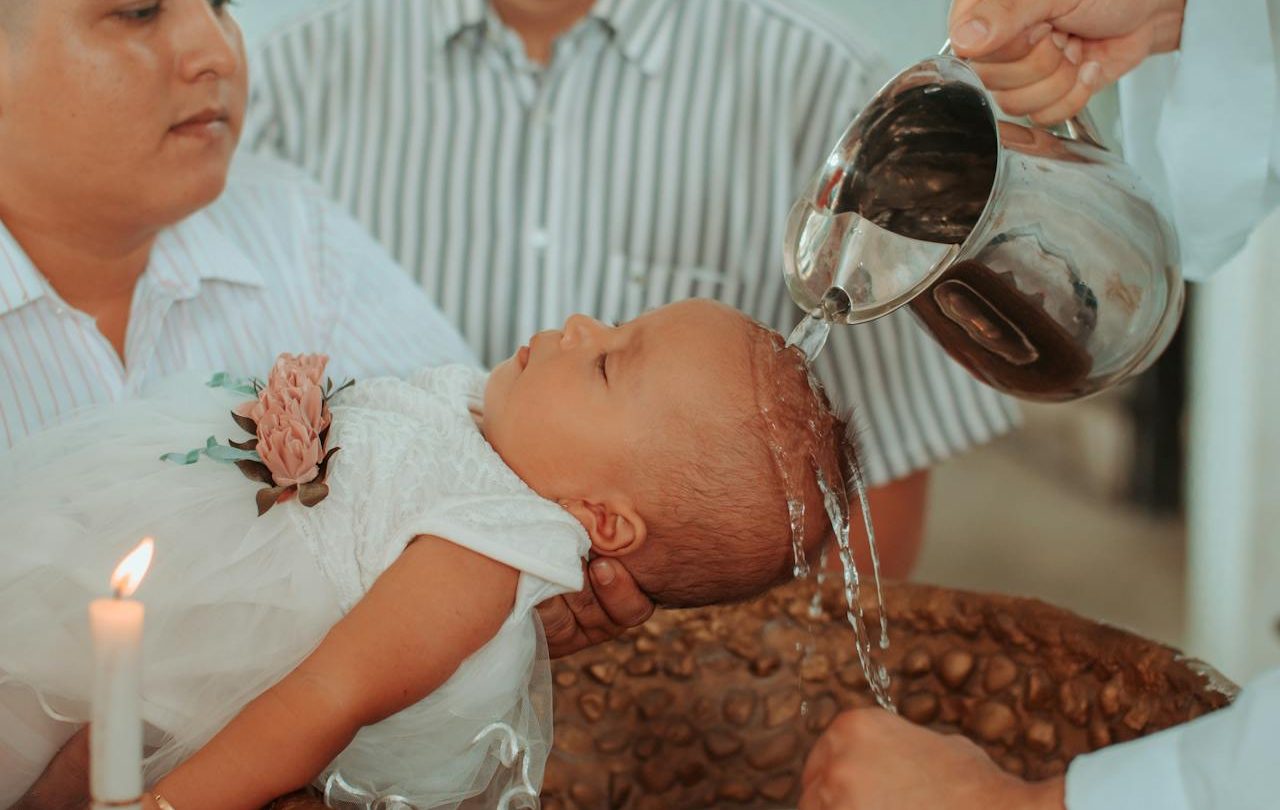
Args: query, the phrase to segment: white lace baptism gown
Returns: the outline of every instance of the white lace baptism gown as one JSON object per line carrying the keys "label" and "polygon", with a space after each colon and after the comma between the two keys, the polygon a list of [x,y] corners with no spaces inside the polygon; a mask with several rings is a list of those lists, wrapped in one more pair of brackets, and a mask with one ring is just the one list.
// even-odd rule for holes
{"label": "white lace baptism gown", "polygon": [[466,660],[446,683],[419,703],[363,730],[317,781],[337,807],[496,807],[505,793],[514,799],[540,782],[551,736],[549,672],[534,605],[551,595],[580,589],[588,538],[580,525],[560,507],[535,495],[502,461],[479,433],[470,411],[480,400],[486,376],[472,369],[446,366],[402,379],[364,379],[334,399],[329,445],[342,447],[329,464],[330,496],[312,509],[287,501],[258,518],[253,497],[257,487],[233,466],[204,459],[187,467],[157,460],[165,453],[202,446],[207,436],[244,438],[228,413],[245,396],[205,386],[210,375],[185,375],[163,382],[143,399],[89,412],[0,455],[0,697],[0,807],[9,806],[86,716],[92,671],[86,605],[106,593],[114,563],[146,535],[156,539],[154,564],[135,596],[145,603],[143,710],[148,746],[146,778],[150,785],[201,746],[248,702],[294,668],[361,597],[416,534],[437,535],[521,570],[514,609],[496,636]]}

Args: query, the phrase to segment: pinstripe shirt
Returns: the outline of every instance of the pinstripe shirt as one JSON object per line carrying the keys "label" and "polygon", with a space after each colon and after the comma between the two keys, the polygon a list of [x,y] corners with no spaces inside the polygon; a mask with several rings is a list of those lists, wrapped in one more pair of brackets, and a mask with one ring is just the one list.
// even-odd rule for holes
{"label": "pinstripe shirt", "polygon": [[184,370],[225,370],[241,376],[263,376],[280,351],[329,352],[335,377],[398,373],[443,362],[475,362],[459,335],[378,244],[342,210],[309,185],[299,184],[296,170],[254,158],[235,170],[219,201],[158,235],[148,266],[135,287],[122,362],[90,316],[67,305],[0,223],[0,451],[75,409],[126,397],[157,376]]}
{"label": "pinstripe shirt", "polygon": [[[574,311],[621,321],[653,306],[692,295],[719,298],[782,330],[797,316],[781,278],[781,246],[788,207],[881,77],[874,56],[781,0],[598,0],[586,18],[558,39],[546,67],[529,62],[519,36],[502,23],[485,0],[330,0],[269,36],[251,63],[255,79],[245,141],[301,165],[353,212],[434,297],[486,363],[494,364],[537,329],[553,327]],[[905,312],[833,336],[819,366],[828,388],[861,419],[864,460],[873,483],[895,478],[1011,428],[1013,408],[950,361]]]}

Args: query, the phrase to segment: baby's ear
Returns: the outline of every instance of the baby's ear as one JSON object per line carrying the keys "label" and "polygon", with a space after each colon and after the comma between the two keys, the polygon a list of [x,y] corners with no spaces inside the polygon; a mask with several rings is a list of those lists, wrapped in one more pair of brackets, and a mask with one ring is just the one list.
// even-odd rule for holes
{"label": "baby's ear", "polygon": [[647,536],[647,527],[642,517],[628,504],[619,504],[582,500],[561,500],[560,504],[580,521],[589,534],[594,551],[603,556],[619,557],[631,554],[643,546]]}

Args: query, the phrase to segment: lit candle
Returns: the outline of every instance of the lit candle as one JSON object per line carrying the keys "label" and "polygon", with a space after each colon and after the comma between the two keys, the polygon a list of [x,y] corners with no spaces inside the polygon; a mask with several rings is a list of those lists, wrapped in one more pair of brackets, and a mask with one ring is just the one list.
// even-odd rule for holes
{"label": "lit candle", "polygon": [[130,599],[150,565],[155,543],[146,537],[120,563],[111,576],[112,598],[93,600],[89,609],[95,661],[90,737],[90,782],[94,808],[140,808],[143,789],[142,766],[143,743],[140,699],[141,681],[141,648],[144,608],[140,602]]}

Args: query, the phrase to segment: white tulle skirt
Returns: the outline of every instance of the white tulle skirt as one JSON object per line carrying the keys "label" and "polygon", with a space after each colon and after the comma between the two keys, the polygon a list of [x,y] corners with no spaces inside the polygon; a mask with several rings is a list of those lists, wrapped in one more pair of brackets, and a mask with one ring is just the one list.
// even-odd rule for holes
{"label": "white tulle skirt", "polygon": [[[206,375],[182,376],[141,400],[91,411],[0,454],[0,807],[7,806],[25,791],[63,742],[90,716],[91,644],[86,608],[91,600],[108,595],[108,578],[117,561],[145,535],[156,539],[155,562],[135,596],[147,606],[143,650],[143,710],[146,732],[145,776],[152,784],[206,742],[246,704],[292,670],[341,618],[345,609],[284,507],[257,517],[253,496],[256,486],[231,467],[205,459],[187,467],[159,461],[162,454],[203,446],[205,437],[234,435],[228,411],[241,397],[205,388]],[[412,807],[496,806],[504,792],[517,798],[539,783],[551,736],[544,650],[535,617],[517,614],[441,688],[420,703],[365,729],[318,780],[333,806],[397,806],[396,796]]]}

